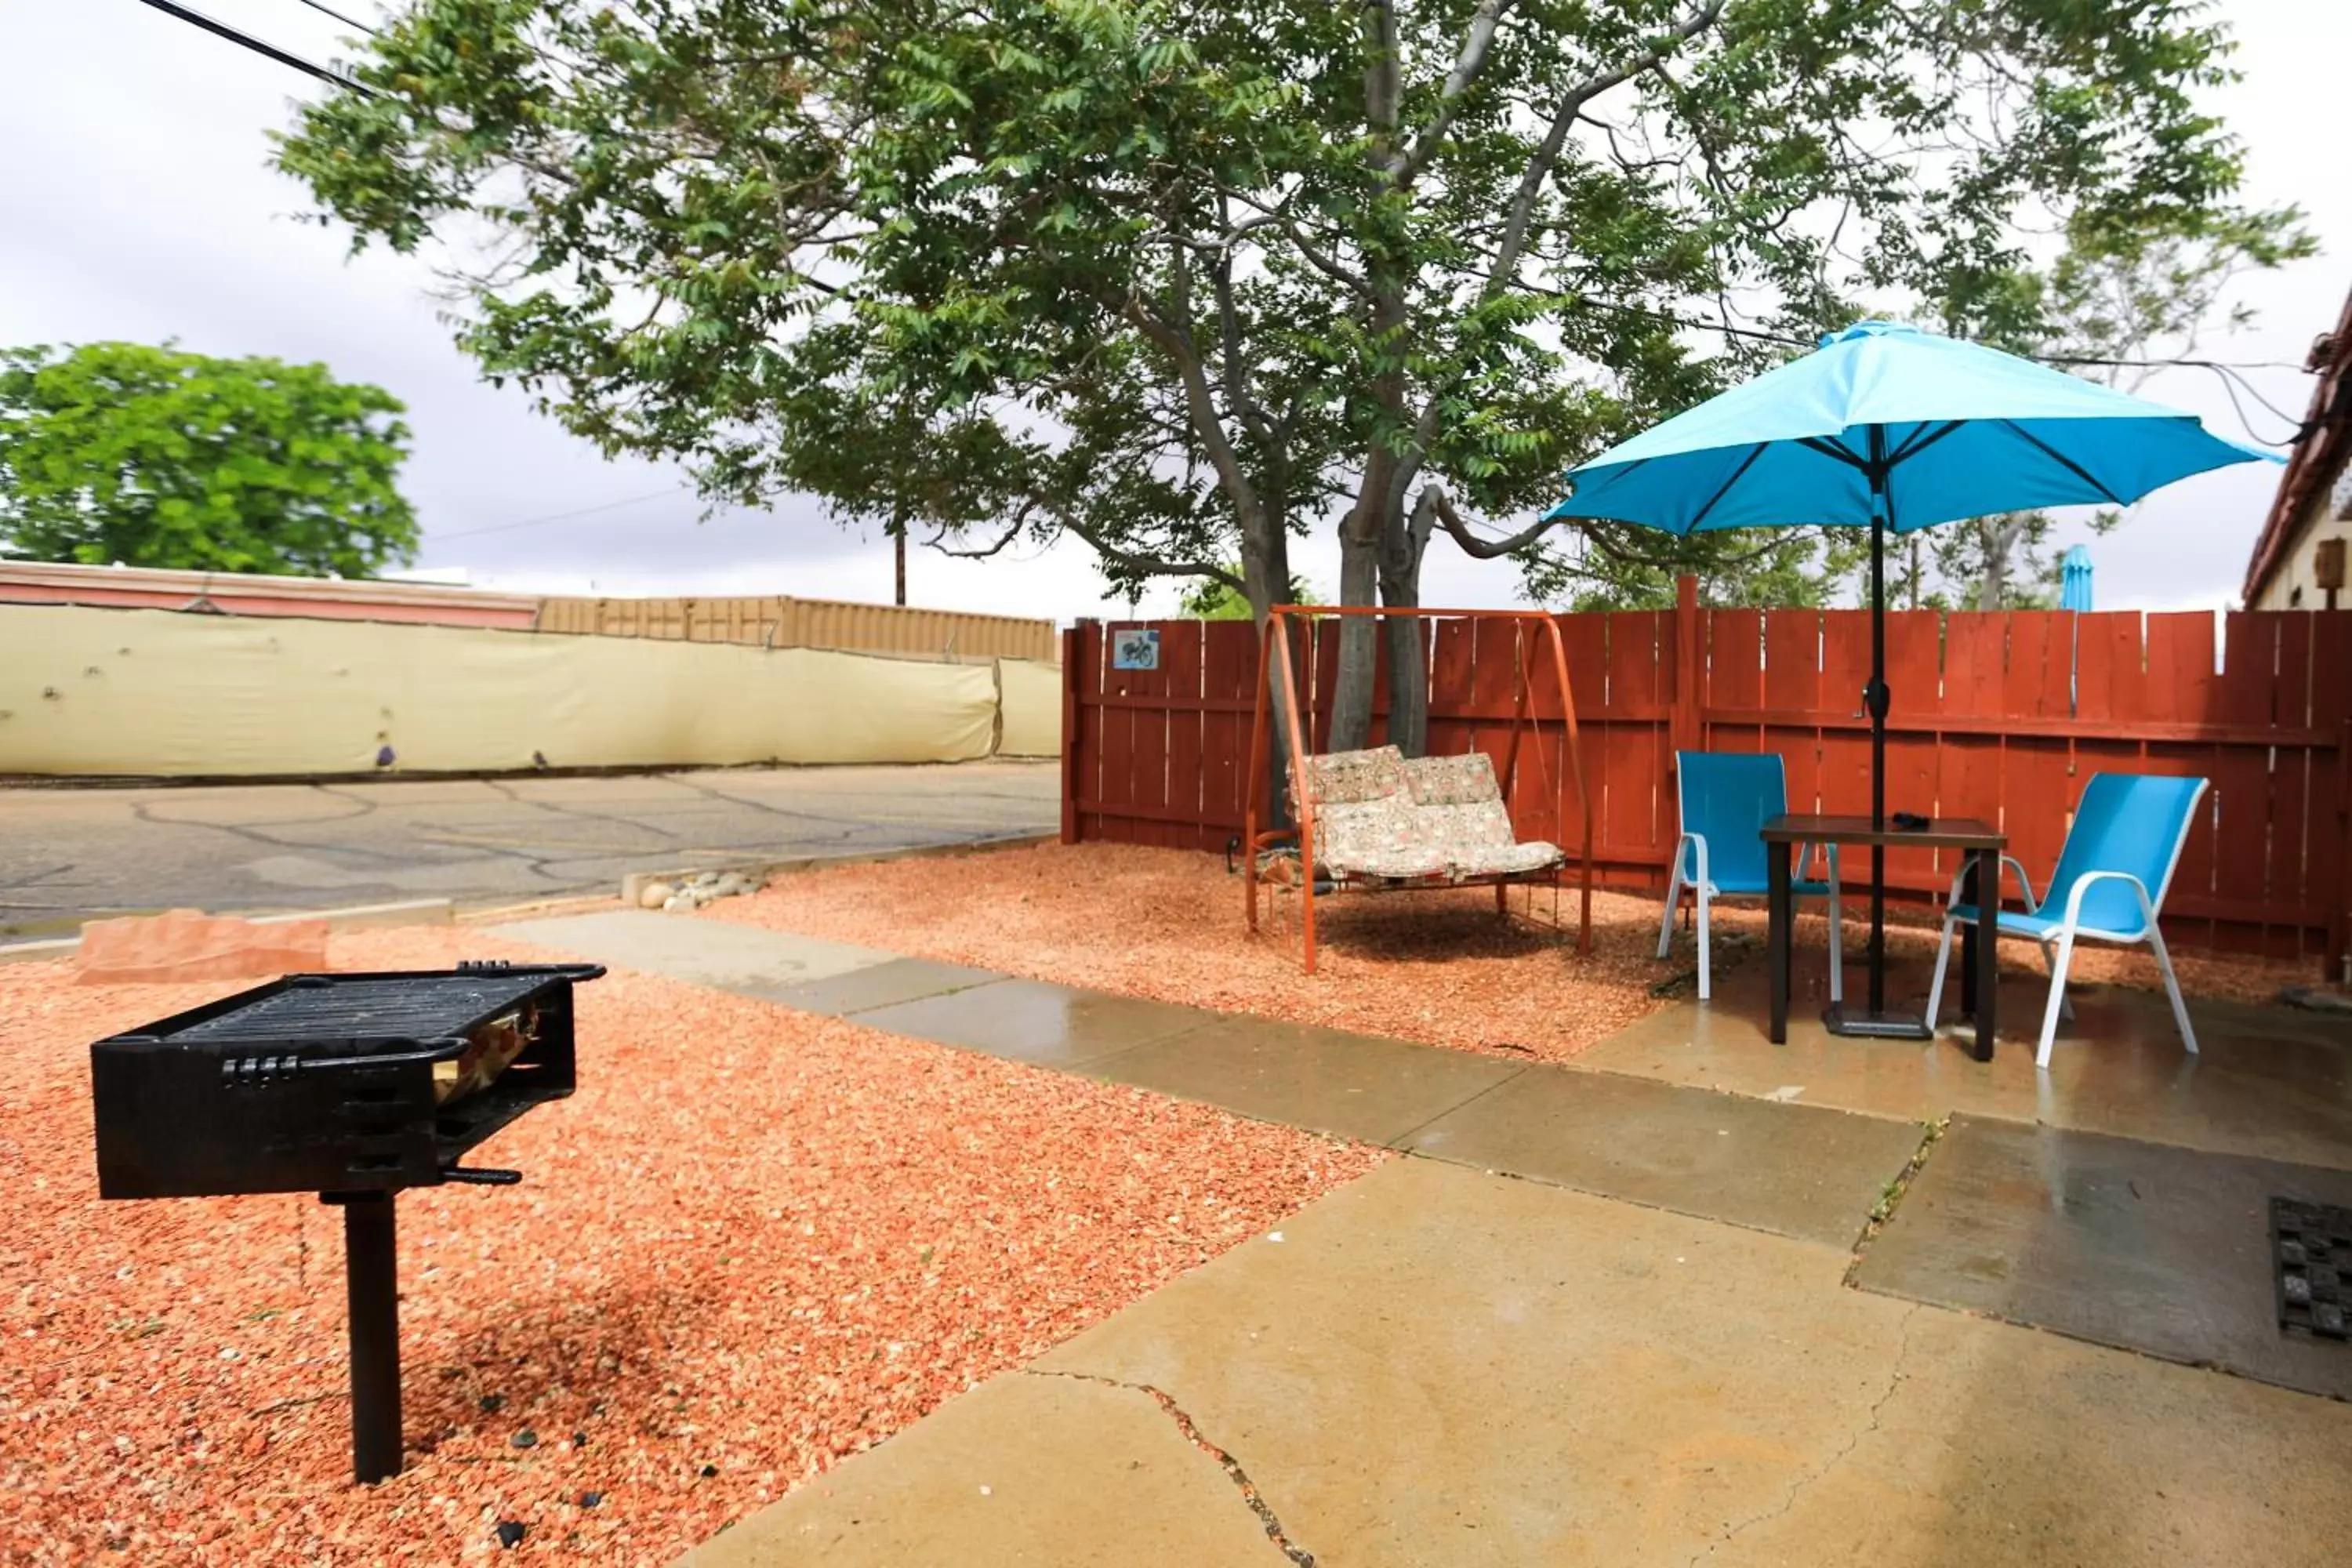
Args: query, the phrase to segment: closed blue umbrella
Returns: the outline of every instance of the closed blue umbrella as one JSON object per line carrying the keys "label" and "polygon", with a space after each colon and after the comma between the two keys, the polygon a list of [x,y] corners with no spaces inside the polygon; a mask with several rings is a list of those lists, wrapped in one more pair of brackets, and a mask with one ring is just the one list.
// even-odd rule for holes
{"label": "closed blue umbrella", "polygon": [[[2195,417],[2009,354],[1887,321],[1866,321],[1823,338],[1818,350],[1654,426],[1569,473],[1569,495],[1550,516],[1624,521],[1677,533],[1763,526],[1845,525],[1872,529],[1873,670],[1864,700],[1873,721],[1873,824],[1885,824],[1884,538],[1963,518],[2074,504],[2127,505],[2165,484],[2208,469],[2270,456],[2211,434]],[[1870,1018],[1882,1017],[1884,998],[1884,851],[1873,849]]]}
{"label": "closed blue umbrella", "polygon": [[2070,611],[2089,612],[2094,608],[2093,589],[2093,565],[2086,545],[2077,544],[2068,550],[2062,561],[2060,608]]}

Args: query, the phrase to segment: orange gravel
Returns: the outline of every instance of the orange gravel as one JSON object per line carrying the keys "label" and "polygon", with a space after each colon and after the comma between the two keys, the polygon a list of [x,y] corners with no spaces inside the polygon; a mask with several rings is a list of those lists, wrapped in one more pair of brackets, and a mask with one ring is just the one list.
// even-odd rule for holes
{"label": "orange gravel", "polygon": [[[1285,922],[1265,939],[1244,932],[1242,882],[1214,856],[1141,847],[1045,845],[959,857],[854,865],[782,876],[762,893],[710,905],[709,915],[1028,977],[1172,1002],[1521,1057],[1565,1058],[1664,1004],[1651,989],[1689,963],[1654,959],[1659,904],[1631,896],[1595,892],[1591,955],[1574,950],[1575,894],[1563,889],[1559,909],[1571,940],[1496,919],[1491,889],[1319,898],[1318,974],[1303,976],[1297,957],[1297,896],[1279,895]],[[1549,915],[1551,893],[1543,889],[1537,909]]]}
{"label": "orange gravel", "polygon": [[[102,1204],[94,1196],[86,1042],[240,987],[78,984],[61,964],[0,966],[0,1562],[36,1564],[446,1563],[500,1556],[499,1522],[527,1528],[516,1555],[657,1564],[979,1380],[1028,1358],[1374,1165],[1378,1153],[1150,1095],[937,1047],[652,977],[617,973],[581,988],[581,1092],[527,1116],[480,1151],[476,1163],[523,1169],[520,1189],[427,1189],[404,1195],[399,1210],[408,1471],[375,1489],[350,1484],[341,1236],[336,1214],[308,1195]],[[512,944],[443,929],[337,937],[338,967],[439,966],[464,956],[533,957]]]}
{"label": "orange gravel", "polygon": [[[1318,973],[1305,977],[1297,960],[1296,896],[1280,895],[1286,923],[1256,939],[1244,929],[1242,884],[1215,855],[1095,843],[1003,849],[949,858],[855,864],[782,876],[760,895],[714,903],[706,915],[1066,984],[1517,1057],[1566,1059],[1664,1005],[1688,996],[1693,945],[1681,935],[1667,961],[1654,958],[1661,904],[1656,898],[1595,892],[1592,953],[1585,955],[1528,926],[1496,920],[1491,889],[1318,898]],[[2187,951],[2174,952],[2184,988],[2195,994],[2259,1001],[2311,978],[2311,967]],[[2074,969],[2079,980],[2156,988],[2157,973],[2146,952],[2083,948]],[[1762,950],[1764,913],[1756,904],[1717,906],[1717,972]],[[2042,961],[2032,942],[2003,942],[2003,967],[2038,974]],[[1933,953],[1933,931],[1891,930],[1891,952]],[[1826,947],[1824,921],[1800,916],[1798,941],[1811,952]],[[1559,911],[1573,931],[1575,894],[1563,889]],[[1848,904],[1849,957],[1860,942]]]}

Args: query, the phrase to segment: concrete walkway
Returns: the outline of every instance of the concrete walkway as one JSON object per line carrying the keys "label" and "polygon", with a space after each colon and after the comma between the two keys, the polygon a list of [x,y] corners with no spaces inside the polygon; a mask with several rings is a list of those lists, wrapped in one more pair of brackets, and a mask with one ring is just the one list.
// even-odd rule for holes
{"label": "concrete walkway", "polygon": [[1394,1039],[1195,1009],[910,959],[776,931],[633,910],[514,922],[491,929],[499,933],[614,965],[661,973],[807,1011],[846,1016],[877,1029],[1213,1104],[1238,1114],[1838,1247],[1854,1243],[1885,1190],[1910,1163],[1927,1133],[1917,1123],[1483,1056]]}
{"label": "concrete walkway", "polygon": [[[1612,1071],[1524,1063],[1103,994],[694,919],[616,911],[500,926],[501,934],[965,1048],[1158,1090],[1427,1156],[1392,1163],[1019,1370],[993,1380],[705,1544],[690,1568],[934,1563],[1477,1564],[2332,1563],[2352,1528],[2352,1405],[2291,1389],[2336,1392],[2352,1348],[2299,1343],[2282,1351],[2245,1234],[2270,1190],[2347,1202],[2352,1178],[2164,1144],[1963,1120],[1938,1146],[1916,1121],[1768,1099]],[[1657,1068],[1681,1062],[1654,1018],[1619,1056]],[[1916,1169],[1912,1194],[1874,1238],[1869,1221]],[[1736,1056],[1723,1027],[1709,1060]]]}

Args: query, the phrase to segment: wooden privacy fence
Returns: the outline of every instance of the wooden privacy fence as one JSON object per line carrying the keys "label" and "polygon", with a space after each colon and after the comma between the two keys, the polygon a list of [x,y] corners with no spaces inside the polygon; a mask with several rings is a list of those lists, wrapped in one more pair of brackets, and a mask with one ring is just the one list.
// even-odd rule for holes
{"label": "wooden privacy fence", "polygon": [[[2227,950],[2344,963],[2352,754],[2352,612],[2231,612],[2221,623],[2211,613],[1920,612],[1888,615],[1888,809],[1982,817],[2000,826],[2040,889],[2047,881],[2084,783],[2099,770],[2202,775],[2212,782],[2167,904],[2167,936]],[[1792,811],[1867,812],[1870,733],[1859,696],[1869,668],[1869,616],[1864,610],[1701,610],[1687,582],[1676,610],[1562,615],[1595,824],[1597,879],[1612,886],[1662,891],[1676,828],[1671,755],[1675,749],[1778,752],[1786,761]],[[1181,621],[1081,624],[1065,634],[1063,838],[1223,851],[1241,833],[1258,647],[1250,624]],[[1428,647],[1431,753],[1505,748],[1515,675],[1509,626],[1440,621]],[[1336,626],[1294,647],[1313,699],[1314,746],[1326,747],[1336,670]],[[1955,869],[1924,850],[1888,855],[1889,890],[1915,900],[1942,895]],[[1520,835],[1562,839],[1549,802],[1531,788],[1511,805]],[[1536,699],[1545,718],[1560,717],[1557,682],[1538,678]],[[1157,632],[1154,668],[1113,668],[1142,646]],[[1375,698],[1374,741],[1385,738],[1386,669]]]}

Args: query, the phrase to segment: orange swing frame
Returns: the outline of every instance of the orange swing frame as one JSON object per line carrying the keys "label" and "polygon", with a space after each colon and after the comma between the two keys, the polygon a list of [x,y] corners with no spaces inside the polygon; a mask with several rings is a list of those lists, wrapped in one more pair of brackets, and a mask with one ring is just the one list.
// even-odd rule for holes
{"label": "orange swing frame", "polygon": [[[1259,858],[1267,850],[1295,838],[1299,857],[1304,972],[1314,974],[1316,955],[1315,806],[1306,771],[1311,754],[1305,743],[1298,687],[1288,632],[1291,626],[1328,617],[1365,617],[1514,622],[1518,629],[1515,643],[1515,700],[1508,744],[1498,782],[1507,811],[1513,797],[1522,729],[1539,736],[1541,721],[1532,711],[1531,664],[1526,653],[1529,627],[1541,626],[1559,683],[1563,711],[1566,772],[1554,780],[1540,744],[1535,747],[1537,759],[1553,787],[1555,832],[1567,824],[1567,786],[1572,776],[1580,818],[1580,907],[1578,952],[1590,953],[1592,878],[1592,809],[1581,766],[1580,736],[1564,641],[1556,619],[1543,612],[1286,605],[1274,606],[1263,626],[1244,812],[1244,884],[1248,931],[1259,931]],[[1261,803],[1265,800],[1272,719],[1270,695],[1276,677],[1286,698],[1283,718],[1289,752],[1291,793],[1298,806],[1296,826],[1260,830]],[[1440,882],[1408,882],[1365,888],[1369,891],[1402,891],[1484,885],[1495,887],[1497,912],[1507,917],[1507,889],[1512,884],[1560,886],[1560,865],[1538,872],[1491,873]]]}

